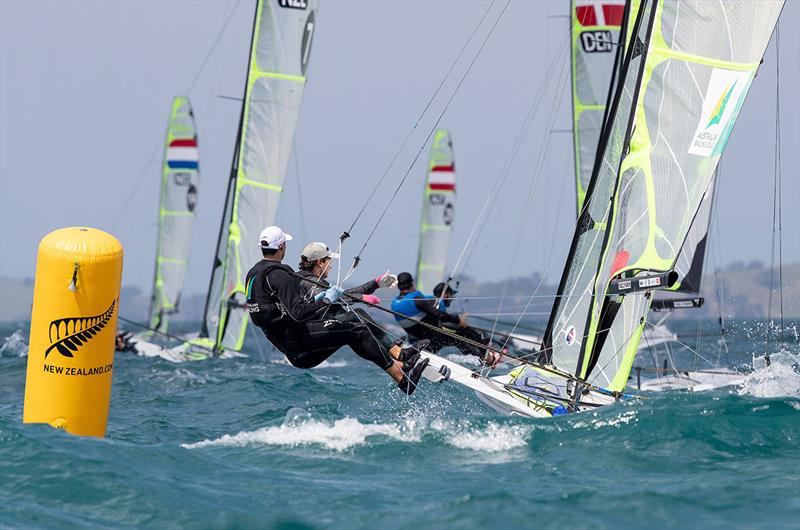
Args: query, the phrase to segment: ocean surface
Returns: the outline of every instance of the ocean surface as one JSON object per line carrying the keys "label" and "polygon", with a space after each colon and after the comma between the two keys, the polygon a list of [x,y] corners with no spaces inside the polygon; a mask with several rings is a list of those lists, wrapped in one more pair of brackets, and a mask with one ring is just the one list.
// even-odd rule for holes
{"label": "ocean surface", "polygon": [[[455,384],[426,384],[407,400],[382,372],[348,352],[340,352],[320,368],[304,371],[292,368],[262,340],[247,343],[248,358],[178,364],[117,353],[110,416],[106,439],[77,438],[43,425],[22,425],[27,331],[24,325],[0,327],[0,527],[5,528],[377,528],[800,528],[800,354],[796,323],[790,324],[782,352],[772,340],[770,367],[763,366],[766,324],[757,322],[728,322],[726,354],[713,335],[696,334],[697,322],[676,320],[669,325],[704,357],[750,372],[742,386],[701,393],[662,392],[595,411],[542,420],[501,417]],[[638,363],[661,364],[659,359],[643,353]],[[687,352],[675,354],[690,363]]]}

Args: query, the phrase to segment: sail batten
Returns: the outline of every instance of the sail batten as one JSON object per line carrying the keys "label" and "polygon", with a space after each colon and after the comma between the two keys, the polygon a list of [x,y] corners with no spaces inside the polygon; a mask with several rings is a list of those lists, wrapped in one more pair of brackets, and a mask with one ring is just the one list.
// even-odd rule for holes
{"label": "sail batten", "polygon": [[169,316],[177,312],[182,291],[190,248],[192,228],[198,196],[199,178],[199,157],[197,131],[191,103],[188,97],[178,96],[173,98],[167,130],[162,165],[159,199],[157,244],[153,291],[151,297],[148,322],[151,329],[163,333],[168,332]]}
{"label": "sail batten", "polygon": [[258,235],[264,227],[274,222],[282,189],[305,85],[318,1],[288,2],[277,0],[258,0],[256,10],[243,105],[227,197],[206,307],[203,334],[213,340],[216,349],[241,350],[249,319],[245,309],[244,273],[261,257]]}

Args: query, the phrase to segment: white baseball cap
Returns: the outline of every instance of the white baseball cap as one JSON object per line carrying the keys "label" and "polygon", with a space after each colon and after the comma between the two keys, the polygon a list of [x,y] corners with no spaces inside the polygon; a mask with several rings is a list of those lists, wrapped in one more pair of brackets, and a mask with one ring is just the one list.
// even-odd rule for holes
{"label": "white baseball cap", "polygon": [[301,256],[310,262],[325,258],[339,258],[339,253],[331,252],[325,243],[319,242],[311,242],[303,250]]}
{"label": "white baseball cap", "polygon": [[276,250],[285,242],[293,239],[292,235],[285,233],[279,226],[268,226],[260,233],[260,244],[263,249],[269,249]]}

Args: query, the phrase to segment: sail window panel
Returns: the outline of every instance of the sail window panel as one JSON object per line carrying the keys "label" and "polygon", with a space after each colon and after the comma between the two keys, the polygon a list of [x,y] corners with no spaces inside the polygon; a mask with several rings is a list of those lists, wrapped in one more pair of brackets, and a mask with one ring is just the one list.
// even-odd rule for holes
{"label": "sail window panel", "polygon": [[617,209],[618,213],[615,221],[614,236],[609,246],[611,251],[608,255],[612,258],[605,261],[605,273],[601,273],[599,277],[601,281],[608,281],[628,267],[636,267],[641,264],[642,259],[646,252],[652,231],[650,226],[648,194],[648,180],[641,167],[630,167],[625,169],[620,180]]}
{"label": "sail window panel", "polygon": [[552,360],[555,365],[570,370],[577,366],[586,330],[586,321],[591,301],[593,281],[605,231],[600,229],[591,229],[581,234],[576,247],[575,256],[570,265],[568,281],[560,298],[557,319],[552,331]]}
{"label": "sail window panel", "polygon": [[593,168],[604,112],[603,108],[599,109],[583,109],[580,113],[577,120],[578,126],[577,141],[580,183],[580,188],[584,193],[587,189]]}
{"label": "sail window panel", "polygon": [[649,301],[643,293],[627,294],[620,302],[620,306],[595,359],[594,364],[587,379],[589,383],[616,391],[621,391],[625,388],[627,380],[637,348],[642,327],[641,316],[647,312],[649,305]]}
{"label": "sail window panel", "polygon": [[783,5],[783,1],[765,0],[732,0],[718,1],[698,0],[688,1],[684,0],[679,2],[664,2],[661,15],[661,28],[664,41],[668,47],[674,50],[711,59],[744,63],[758,62],[770,38],[775,21]]}

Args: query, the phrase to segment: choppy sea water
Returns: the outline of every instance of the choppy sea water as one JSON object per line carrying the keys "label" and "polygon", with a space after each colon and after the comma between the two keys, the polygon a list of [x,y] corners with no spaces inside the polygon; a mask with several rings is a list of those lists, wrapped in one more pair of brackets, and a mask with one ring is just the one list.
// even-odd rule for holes
{"label": "choppy sea water", "polygon": [[[548,420],[500,417],[455,384],[427,384],[407,400],[378,369],[343,351],[319,369],[303,371],[292,368],[263,343],[248,343],[249,358],[177,364],[117,353],[107,438],[100,440],[74,437],[44,425],[22,425],[26,329],[0,328],[0,421],[0,525],[4,528],[56,527],[219,528],[787,528],[800,529],[800,351],[794,330],[781,353],[775,348],[769,368],[759,364],[741,387],[692,394],[678,391],[648,394],[646,399]],[[744,367],[765,353],[764,324],[741,322],[729,327],[728,352],[723,355],[714,337],[702,337],[691,344],[699,353],[731,367]],[[676,323],[691,332],[693,323]]]}

